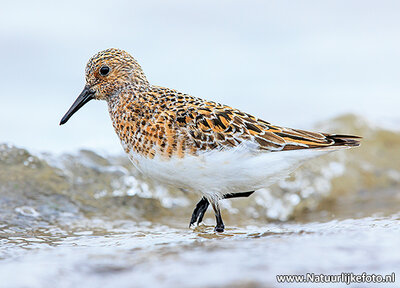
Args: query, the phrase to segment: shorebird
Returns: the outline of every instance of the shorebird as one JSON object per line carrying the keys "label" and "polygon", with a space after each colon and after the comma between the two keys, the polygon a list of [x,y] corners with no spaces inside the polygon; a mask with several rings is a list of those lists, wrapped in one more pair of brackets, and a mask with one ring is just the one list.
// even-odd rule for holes
{"label": "shorebird", "polygon": [[114,129],[120,140],[123,148],[133,164],[141,173],[162,183],[198,194],[202,197],[194,209],[189,226],[200,223],[210,203],[216,218],[215,232],[224,232],[224,226],[219,206],[219,200],[226,198],[248,197],[258,189],[264,188],[285,177],[305,160],[321,155],[330,151],[359,146],[361,137],[349,135],[341,135],[313,132],[277,126],[234,108],[179,92],[175,90],[150,84],[138,62],[128,53],[119,49],[111,48],[95,54],[88,62],[85,70],[86,84],[82,92],[61,120],[60,125],[66,123],[72,115],[92,99],[106,100]]}

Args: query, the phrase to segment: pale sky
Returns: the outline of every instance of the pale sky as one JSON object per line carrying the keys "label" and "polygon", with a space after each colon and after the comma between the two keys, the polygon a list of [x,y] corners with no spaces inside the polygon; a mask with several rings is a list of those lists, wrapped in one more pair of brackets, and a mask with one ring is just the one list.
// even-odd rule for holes
{"label": "pale sky", "polygon": [[373,120],[387,118],[400,119],[400,1],[160,1],[0,1],[0,58],[2,66],[0,70],[0,143],[7,142],[38,151],[60,152],[86,148],[114,153],[123,152],[112,128],[105,102],[92,101],[74,115],[65,126],[58,125],[61,118],[84,87],[84,70],[87,60],[98,51],[113,47],[124,49],[132,54],[142,66],[150,82],[235,107],[276,124],[298,128],[309,128],[313,123],[347,112],[357,113]]}

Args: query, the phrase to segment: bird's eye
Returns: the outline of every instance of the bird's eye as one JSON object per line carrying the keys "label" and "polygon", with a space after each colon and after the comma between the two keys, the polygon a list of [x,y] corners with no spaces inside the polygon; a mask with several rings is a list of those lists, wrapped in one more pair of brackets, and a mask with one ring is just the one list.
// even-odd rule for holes
{"label": "bird's eye", "polygon": [[105,76],[109,74],[110,70],[111,69],[107,66],[102,66],[99,71],[100,75]]}

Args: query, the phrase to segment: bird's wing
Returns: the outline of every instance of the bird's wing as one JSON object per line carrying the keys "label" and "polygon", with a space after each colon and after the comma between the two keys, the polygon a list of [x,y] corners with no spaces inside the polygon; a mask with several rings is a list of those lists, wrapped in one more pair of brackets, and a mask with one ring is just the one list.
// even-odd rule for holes
{"label": "bird's wing", "polygon": [[188,136],[195,144],[198,150],[203,151],[218,149],[222,150],[238,146],[241,144],[252,144],[254,150],[259,151],[281,151],[313,148],[330,149],[339,146],[358,146],[360,137],[355,136],[326,134],[288,128],[280,127],[228,106],[222,105],[212,102],[201,102],[201,105],[193,105],[187,104],[186,108],[176,113],[176,120],[181,129],[185,131]]}

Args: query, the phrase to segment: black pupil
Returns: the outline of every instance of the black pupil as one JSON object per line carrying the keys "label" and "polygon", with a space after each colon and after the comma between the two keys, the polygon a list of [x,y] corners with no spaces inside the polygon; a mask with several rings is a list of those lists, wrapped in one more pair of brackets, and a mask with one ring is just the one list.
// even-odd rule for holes
{"label": "black pupil", "polygon": [[104,76],[108,74],[110,70],[109,67],[105,66],[104,66],[100,68],[100,74]]}

